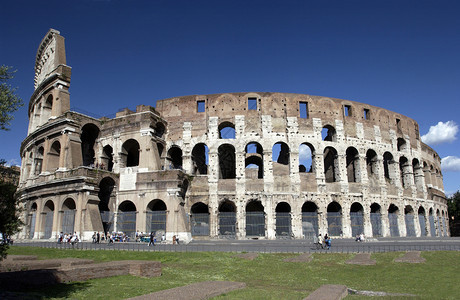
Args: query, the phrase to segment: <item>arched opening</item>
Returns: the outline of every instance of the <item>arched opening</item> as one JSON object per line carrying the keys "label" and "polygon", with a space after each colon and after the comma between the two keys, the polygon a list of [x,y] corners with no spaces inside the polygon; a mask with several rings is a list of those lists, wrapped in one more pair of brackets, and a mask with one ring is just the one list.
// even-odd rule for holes
{"label": "arched opening", "polygon": [[154,135],[160,138],[162,138],[166,130],[165,125],[161,122],[157,122],[155,126]]}
{"label": "arched opening", "polygon": [[246,206],[246,236],[265,236],[265,217],[264,208],[261,202],[257,200],[250,200]]}
{"label": "arched opening", "polygon": [[43,239],[50,239],[52,236],[53,223],[55,206],[52,200],[48,200],[45,204],[43,210],[42,218],[44,218],[45,222],[43,222],[44,227],[42,231],[44,231]]}
{"label": "arched opening", "polygon": [[337,178],[336,174],[338,173],[338,168],[337,151],[332,147],[326,147],[323,154],[324,160],[324,174],[326,183],[336,182],[338,178]]}
{"label": "arched opening", "polygon": [[315,236],[318,236],[319,232],[318,212],[318,208],[317,206],[314,202],[308,201],[303,204],[302,209],[302,225],[303,233],[305,238],[311,238]]}
{"label": "arched opening", "polygon": [[340,204],[334,201],[328,205],[327,210],[328,233],[331,236],[341,236],[343,231],[342,230],[342,209]]}
{"label": "arched opening", "polygon": [[95,160],[95,149],[94,151],[95,142],[99,135],[100,129],[95,125],[90,123],[82,126],[82,132],[80,137],[81,141],[81,148],[82,154],[83,166],[94,166]]}
{"label": "arched opening", "polygon": [[299,147],[299,172],[302,173],[307,172],[305,173],[310,173],[314,171],[314,159],[313,159],[315,151],[313,146],[311,144],[307,143],[302,143]]}
{"label": "arched opening", "polygon": [[62,206],[61,232],[66,233],[72,234],[74,231],[75,216],[76,210],[76,205],[74,200],[70,198],[67,198],[64,202]]}
{"label": "arched opening", "polygon": [[43,147],[39,147],[36,153],[36,154],[34,162],[35,166],[34,167],[34,173],[35,175],[39,175],[42,171],[43,159],[44,152],[44,148]]}
{"label": "arched opening", "polygon": [[405,140],[402,138],[398,138],[397,141],[397,147],[398,151],[402,151],[406,150],[407,145]]}
{"label": "arched opening", "polygon": [[444,211],[441,212],[442,220],[443,236],[447,236],[447,229],[446,218],[447,214],[444,213]]}
{"label": "arched opening", "polygon": [[264,171],[263,166],[263,148],[259,143],[255,142],[251,142],[246,145],[245,150],[246,154],[245,155],[245,175],[246,179],[262,179]]}
{"label": "arched opening", "polygon": [[223,144],[218,148],[219,166],[219,179],[234,179],[236,176],[235,152],[235,148],[232,145],[228,144]]}
{"label": "arched opening", "polygon": [[168,156],[170,160],[170,165],[169,169],[182,169],[182,163],[183,165],[182,156],[182,150],[177,146],[173,146],[169,149],[168,154]]}
{"label": "arched opening", "polygon": [[421,205],[418,210],[418,214],[419,224],[420,228],[421,236],[427,236],[427,230],[426,221],[425,210]]}
{"label": "arched opening", "polygon": [[388,211],[388,215],[390,231],[390,236],[395,237],[399,237],[400,235],[399,231],[398,218],[399,210],[397,206],[393,204],[390,204]]}
{"label": "arched opening", "polygon": [[276,176],[282,176],[284,175],[289,176],[290,172],[290,151],[289,147],[286,143],[282,142],[276,142],[272,148],[272,155],[273,171],[273,175]]}
{"label": "arched opening", "polygon": [[29,234],[29,239],[34,239],[36,221],[37,217],[37,207],[38,209],[36,202],[35,202],[33,203],[32,203],[29,216],[29,229],[30,227]]}
{"label": "arched opening", "polygon": [[366,162],[368,177],[370,179],[377,179],[378,162],[378,158],[376,153],[374,150],[370,149],[366,152]]}
{"label": "arched opening", "polygon": [[276,237],[279,238],[291,238],[292,234],[291,225],[291,206],[286,202],[281,202],[277,204],[276,209]]}
{"label": "arched opening", "polygon": [[209,216],[209,206],[201,202],[199,202],[192,205],[191,210],[191,224],[192,236],[209,236],[210,231]]}
{"label": "arched opening", "polygon": [[125,200],[118,206],[117,221],[117,232],[123,232],[127,237],[133,238],[136,231],[136,220],[137,210],[135,204],[131,201]]}
{"label": "arched opening", "polygon": [[350,220],[352,232],[352,236],[354,237],[361,234],[364,234],[364,212],[363,207],[360,203],[356,202],[351,205],[350,212]]}
{"label": "arched opening", "polygon": [[383,157],[384,171],[384,176],[390,183],[393,178],[394,170],[394,164],[395,162],[391,153],[387,152],[385,152]]}
{"label": "arched opening", "polygon": [[235,139],[235,126],[233,123],[229,122],[224,122],[220,124],[218,128],[219,132],[219,139]]}
{"label": "arched opening", "polygon": [[40,125],[47,122],[52,115],[53,99],[53,97],[50,93],[46,99],[42,107],[42,117],[41,119],[42,121]]}
{"label": "arched opening", "polygon": [[408,236],[412,237],[416,236],[414,220],[415,214],[414,216],[414,211],[411,205],[406,205],[404,211],[405,216],[406,232],[406,236]]}
{"label": "arched opening", "polygon": [[[112,206],[116,195],[112,194],[115,186],[115,181],[110,177],[105,177],[100,181],[99,186],[98,198],[100,200],[98,205],[101,216],[102,224],[104,232],[110,232],[114,230],[114,213],[110,210],[109,206]],[[110,201],[112,197],[112,202]]]}
{"label": "arched opening", "polygon": [[110,145],[106,145],[103,149],[103,153],[101,165],[101,169],[107,169],[108,171],[112,171],[113,169],[113,149]]}
{"label": "arched opening", "polygon": [[193,173],[195,175],[206,175],[207,173],[209,161],[209,150],[206,144],[202,143],[200,143],[195,145],[192,151]]}
{"label": "arched opening", "polygon": [[123,165],[126,167],[131,167],[138,166],[139,164],[139,156],[140,148],[139,144],[136,140],[132,139],[130,139],[123,143],[121,156],[122,158]]}
{"label": "arched opening", "polygon": [[227,200],[223,200],[219,206],[218,211],[219,211],[218,215],[219,229],[218,231],[220,236],[222,236],[230,238],[234,238],[236,233],[236,207],[233,201]]}
{"label": "arched opening", "polygon": [[352,147],[348,147],[346,151],[346,162],[347,174],[348,182],[358,182],[359,180],[359,154],[356,148]]}
{"label": "arched opening", "polygon": [[436,212],[437,220],[437,235],[441,237],[442,236],[443,236],[442,224],[441,215],[439,210],[438,208]]}
{"label": "arched opening", "polygon": [[430,208],[429,211],[429,216],[430,230],[430,234],[433,238],[434,237],[436,236],[436,227],[434,214],[433,209],[434,208]]}
{"label": "arched opening", "polygon": [[334,127],[330,125],[327,125],[323,127],[321,132],[322,138],[325,141],[336,142],[336,131]]}
{"label": "arched opening", "polygon": [[401,156],[399,161],[400,175],[401,180],[401,184],[403,188],[409,188],[411,185],[410,179],[409,181],[411,171],[410,169],[410,165],[407,158],[403,156]]}
{"label": "arched opening", "polygon": [[146,213],[146,229],[148,233],[153,232],[154,236],[160,236],[166,233],[167,209],[165,202],[159,199],[156,199],[149,202],[147,206]]}
{"label": "arched opening", "polygon": [[59,141],[54,141],[52,144],[48,153],[48,163],[47,167],[48,171],[54,171],[58,169],[59,167],[60,158],[61,150],[61,146]]}
{"label": "arched opening", "polygon": [[370,208],[371,208],[370,217],[371,224],[373,237],[381,237],[382,235],[382,228],[381,211],[381,207],[378,203],[373,203]]}
{"label": "arched opening", "polygon": [[419,192],[423,191],[423,184],[424,186],[423,179],[423,171],[421,167],[418,159],[414,158],[412,161],[412,166],[414,179],[414,183],[416,188]]}

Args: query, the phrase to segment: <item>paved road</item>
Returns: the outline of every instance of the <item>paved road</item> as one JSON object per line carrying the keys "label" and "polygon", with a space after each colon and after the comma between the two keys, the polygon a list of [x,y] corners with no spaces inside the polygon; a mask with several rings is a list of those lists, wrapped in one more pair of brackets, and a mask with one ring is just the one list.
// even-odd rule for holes
{"label": "paved road", "polygon": [[99,244],[94,244],[87,242],[79,243],[74,246],[67,244],[57,244],[56,242],[42,241],[17,241],[14,245],[25,246],[31,246],[51,248],[68,248],[100,250],[155,251],[178,252],[194,252],[205,251],[228,252],[251,252],[278,253],[282,252],[291,253],[316,252],[334,252],[338,253],[361,252],[381,252],[404,251],[416,250],[423,251],[460,251],[460,237],[426,238],[382,238],[364,242],[356,242],[352,239],[336,239],[332,240],[332,246],[330,250],[316,249],[311,240],[200,240],[195,240],[186,245],[158,244],[149,247],[147,243],[117,243],[109,245],[105,243]]}

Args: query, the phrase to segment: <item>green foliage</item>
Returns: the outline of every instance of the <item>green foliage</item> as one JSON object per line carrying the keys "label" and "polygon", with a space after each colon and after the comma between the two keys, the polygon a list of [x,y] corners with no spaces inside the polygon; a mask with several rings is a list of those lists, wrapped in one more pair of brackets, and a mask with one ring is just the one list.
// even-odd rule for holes
{"label": "green foliage", "polygon": [[[124,276],[96,279],[83,282],[55,285],[32,290],[21,289],[29,295],[46,298],[97,299],[122,299],[198,282],[212,280],[223,280],[245,282],[248,287],[216,297],[216,299],[302,299],[324,284],[343,284],[352,289],[411,294],[416,295],[415,299],[457,299],[460,292],[458,281],[459,268],[455,261],[460,261],[460,252],[456,251],[446,252],[421,252],[427,262],[420,264],[396,263],[392,260],[404,254],[399,252],[371,254],[378,264],[372,266],[365,266],[344,264],[355,254],[313,254],[314,259],[310,262],[300,263],[285,262],[284,259],[298,254],[261,254],[252,261],[239,258],[233,253],[199,252],[190,253],[115,251],[65,250],[42,248],[12,246],[9,254],[37,255],[41,258],[59,258],[68,257],[89,258],[98,261],[125,260],[153,260],[160,261],[162,265],[162,276],[153,278],[141,278],[133,276]],[[397,299],[414,299],[414,297],[397,297]],[[388,296],[378,299],[396,299]]]}
{"label": "green foliage", "polygon": [[0,130],[7,130],[11,120],[13,119],[12,113],[16,111],[19,107],[23,106],[23,102],[21,98],[16,94],[16,89],[7,84],[7,81],[13,78],[16,71],[14,71],[8,66],[2,65],[0,68]]}
{"label": "green foliage", "polygon": [[450,219],[449,222],[451,236],[460,236],[460,191],[455,192],[450,198],[447,199],[448,209],[448,215]]}
{"label": "green foliage", "polygon": [[[18,201],[15,195],[16,190],[16,186],[10,182],[0,181],[0,231],[4,236],[6,235],[11,236],[17,232],[18,232],[22,223],[19,217],[20,210],[18,208]],[[6,252],[8,248],[8,244],[0,244],[0,260],[6,256]]]}

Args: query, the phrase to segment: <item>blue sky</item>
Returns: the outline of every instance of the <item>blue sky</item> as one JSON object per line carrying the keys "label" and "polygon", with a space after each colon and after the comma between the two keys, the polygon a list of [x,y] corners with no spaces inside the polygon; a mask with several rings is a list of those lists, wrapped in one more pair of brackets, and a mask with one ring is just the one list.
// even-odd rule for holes
{"label": "blue sky", "polygon": [[0,132],[0,157],[14,164],[20,164],[19,147],[27,132],[27,105],[33,90],[34,62],[38,45],[49,28],[58,29],[66,39],[67,62],[72,68],[71,107],[96,115],[110,115],[125,107],[133,108],[139,104],[155,105],[156,100],[182,95],[253,91],[302,93],[346,99],[367,103],[400,113],[418,121],[421,135],[427,134],[433,125],[430,135],[425,138],[443,159],[443,170],[446,194],[460,189],[460,168],[458,131],[460,104],[460,17],[460,1],[326,1],[237,1],[173,1],[88,1],[31,1],[15,0],[0,3],[0,64],[10,65],[18,70],[12,84],[26,103],[15,115],[10,132]]}

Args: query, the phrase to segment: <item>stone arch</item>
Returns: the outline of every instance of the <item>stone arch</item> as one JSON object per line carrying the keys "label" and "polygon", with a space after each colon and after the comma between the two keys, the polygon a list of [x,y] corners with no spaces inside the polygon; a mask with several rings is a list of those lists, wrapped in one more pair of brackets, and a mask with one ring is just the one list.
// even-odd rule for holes
{"label": "stone arch", "polygon": [[393,158],[393,155],[389,152],[385,152],[383,156],[384,174],[384,176],[388,181],[392,182],[390,181],[394,180],[394,168],[395,162]]}
{"label": "stone arch", "polygon": [[223,236],[234,238],[236,234],[236,206],[234,202],[226,199],[219,204],[218,211],[218,235]]}
{"label": "stone arch", "polygon": [[146,209],[146,232],[153,232],[154,236],[160,236],[166,233],[167,229],[166,225],[167,223],[167,205],[163,200],[159,199],[154,199],[147,204]]}
{"label": "stone arch", "polygon": [[232,123],[228,121],[226,121],[221,123],[220,123],[218,127],[219,133],[219,139],[235,139],[235,125]]}
{"label": "stone arch", "polygon": [[109,171],[112,171],[113,169],[113,148],[109,145],[107,145],[103,147],[103,153],[101,161],[101,169],[105,169]]}
{"label": "stone arch", "polygon": [[397,150],[400,151],[405,151],[407,148],[407,144],[405,140],[406,139],[400,138],[398,138],[397,141]]}
{"label": "stone arch", "polygon": [[405,156],[401,156],[399,161],[399,165],[400,173],[401,184],[403,188],[409,188],[411,185],[411,183],[409,179],[411,174],[411,170],[410,169],[411,165],[409,164],[408,160]]}
{"label": "stone arch", "polygon": [[52,116],[53,100],[53,96],[54,95],[50,94],[46,97],[46,99],[47,100],[43,101],[42,110],[42,116],[41,114],[42,123],[41,121],[42,124],[47,122]]}
{"label": "stone arch", "polygon": [[347,174],[348,182],[359,182],[360,177],[359,170],[359,154],[356,148],[352,147],[348,147],[346,151],[346,162]]}
{"label": "stone arch", "polygon": [[310,173],[314,172],[316,168],[315,167],[314,161],[315,149],[310,143],[302,143],[299,147],[299,172],[303,173],[304,172]]}
{"label": "stone arch", "polygon": [[31,203],[29,217],[29,239],[33,239],[34,238],[36,225],[37,219],[37,211],[38,207],[36,202],[35,201]]}
{"label": "stone arch", "polygon": [[43,146],[39,146],[37,150],[35,155],[34,162],[34,175],[39,175],[42,171],[43,162],[44,152],[44,148]]}
{"label": "stone arch", "polygon": [[282,142],[278,142],[273,145],[272,150],[273,175],[276,176],[289,175],[290,173],[290,151],[289,147],[286,143]]}
{"label": "stone arch", "polygon": [[154,135],[160,138],[162,138],[164,135],[166,131],[166,129],[165,125],[161,122],[157,122],[155,125],[155,128]]}
{"label": "stone arch", "polygon": [[49,151],[47,155],[48,156],[48,160],[47,167],[48,171],[54,171],[58,169],[60,164],[61,146],[60,142],[56,139],[51,145]]}
{"label": "stone arch", "polygon": [[289,238],[292,236],[291,221],[291,207],[289,203],[285,202],[279,202],[275,208],[276,216],[275,229],[275,233],[277,238]]}
{"label": "stone arch", "polygon": [[432,207],[429,210],[429,215],[428,217],[430,225],[430,234],[433,238],[434,237],[437,235],[436,232],[436,225],[434,211]]}
{"label": "stone arch", "polygon": [[416,188],[419,192],[423,191],[423,184],[424,186],[423,177],[423,170],[420,165],[419,160],[416,158],[415,157],[412,161],[412,167],[413,171],[414,183]]}
{"label": "stone arch", "polygon": [[328,204],[327,209],[328,234],[331,236],[341,236],[343,232],[342,229],[342,209],[341,205],[337,202],[333,201]]}
{"label": "stone arch", "polygon": [[235,149],[233,145],[229,144],[224,144],[219,146],[218,150],[219,164],[219,179],[232,179],[236,178],[236,160]]}
{"label": "stone arch", "polygon": [[52,236],[53,225],[54,217],[55,205],[53,201],[51,200],[47,200],[44,205],[43,207],[43,211],[42,218],[44,218],[44,222],[42,222],[42,230],[40,231],[44,232],[43,239],[50,239]]}
{"label": "stone arch", "polygon": [[399,209],[397,206],[392,203],[392,204],[389,205],[388,212],[389,224],[390,232],[390,236],[394,237],[398,237],[400,236],[399,229],[398,221]]}
{"label": "stone arch", "polygon": [[305,238],[310,238],[319,234],[318,210],[318,207],[314,202],[310,201],[305,201],[302,206],[301,210],[302,214],[302,227],[303,233]]}
{"label": "stone arch", "polygon": [[361,234],[364,234],[364,210],[363,206],[359,203],[355,202],[351,205],[350,210],[350,221],[352,232],[352,236],[354,237]]}
{"label": "stone arch", "polygon": [[180,147],[176,145],[173,145],[168,151],[168,157],[170,161],[170,169],[182,169],[183,164],[183,160],[182,151]]}
{"label": "stone arch", "polygon": [[76,209],[76,205],[74,199],[70,198],[68,198],[63,202],[62,207],[62,211],[61,228],[61,232],[66,233],[73,233],[74,231],[75,217]]}
{"label": "stone arch", "polygon": [[322,140],[326,141],[335,142],[337,141],[337,136],[335,128],[331,125],[324,125],[321,132]]}
{"label": "stone arch", "polygon": [[197,143],[193,148],[192,152],[193,172],[194,175],[205,175],[208,173],[209,155],[209,149],[206,144],[202,143]]}
{"label": "stone arch", "polygon": [[415,216],[414,211],[411,205],[406,205],[404,211],[405,216],[406,232],[406,236],[410,236],[412,237],[416,236],[415,227]]}
{"label": "stone arch", "polygon": [[338,176],[337,176],[339,168],[337,151],[332,147],[326,147],[323,154],[324,160],[324,174],[326,183],[337,182],[338,180]]}
{"label": "stone arch", "polygon": [[117,222],[116,231],[125,233],[129,237],[133,238],[136,231],[136,222],[137,210],[136,205],[131,200],[126,200],[119,204],[118,208],[117,217]]}
{"label": "stone arch", "polygon": [[377,173],[378,167],[378,157],[376,153],[373,149],[368,149],[366,153],[366,162],[368,177],[371,178],[376,178],[378,177]]}
{"label": "stone arch", "polygon": [[246,206],[246,236],[265,236],[265,218],[264,207],[261,202],[262,201],[256,200],[249,200]]}
{"label": "stone arch", "polygon": [[83,166],[94,166],[95,160],[95,144],[96,140],[99,136],[100,130],[95,124],[91,123],[87,123],[82,127],[80,136],[81,142],[81,146]]}
{"label": "stone arch", "polygon": [[381,206],[377,203],[372,203],[370,207],[371,211],[370,214],[370,218],[372,229],[372,236],[375,237],[381,237],[382,235],[382,217]]}
{"label": "stone arch", "polygon": [[251,178],[252,179],[259,178],[257,179],[262,179],[264,174],[263,163],[263,149],[261,145],[257,142],[249,142],[245,147],[245,169],[246,167],[245,174],[247,179]]}
{"label": "stone arch", "polygon": [[191,232],[192,236],[209,236],[210,231],[209,212],[209,206],[202,202],[198,202],[193,204],[190,210]]}
{"label": "stone arch", "polygon": [[121,155],[124,168],[125,167],[134,167],[139,165],[139,158],[140,146],[137,140],[133,139],[129,139],[123,143]]}
{"label": "stone arch", "polygon": [[424,207],[420,205],[418,211],[418,217],[420,229],[420,232],[421,236],[427,236],[427,232],[428,232],[427,228],[426,219],[426,213]]}

